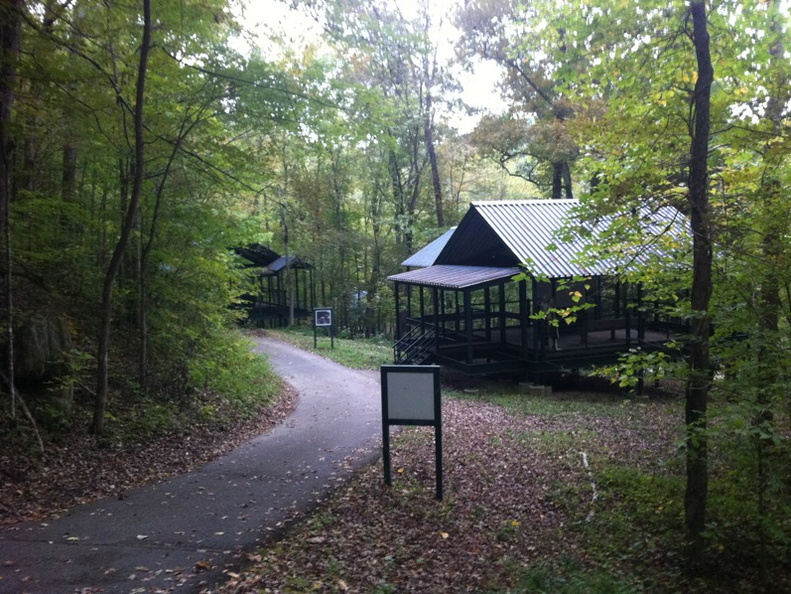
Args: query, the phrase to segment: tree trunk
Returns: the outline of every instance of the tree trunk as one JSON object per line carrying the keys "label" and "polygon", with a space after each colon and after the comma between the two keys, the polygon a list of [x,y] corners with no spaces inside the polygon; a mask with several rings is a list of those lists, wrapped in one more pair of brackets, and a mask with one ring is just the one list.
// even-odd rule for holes
{"label": "tree trunk", "polygon": [[570,166],[569,162],[563,162],[563,183],[565,191],[565,198],[569,199],[573,199],[572,179],[571,175]]}
{"label": "tree trunk", "polygon": [[75,195],[78,149],[72,143],[68,143],[63,146],[62,151],[63,164],[62,171],[62,199],[66,202],[73,202]]}
{"label": "tree trunk", "polygon": [[435,201],[435,207],[438,227],[444,227],[445,224],[443,206],[441,181],[439,171],[433,135],[433,127],[431,119],[431,113],[432,99],[429,93],[426,99],[426,111],[424,125],[424,131],[426,147],[430,165]]}
{"label": "tree trunk", "polygon": [[558,199],[562,198],[563,174],[563,165],[562,161],[557,163],[552,163],[553,172],[552,183],[552,199]]}
{"label": "tree trunk", "polygon": [[698,67],[698,76],[694,92],[694,131],[690,150],[689,199],[691,210],[691,228],[693,235],[693,277],[691,295],[691,306],[693,313],[689,362],[690,374],[686,389],[685,417],[686,427],[686,457],[687,479],[685,497],[686,532],[689,558],[693,565],[699,565],[703,558],[708,482],[707,404],[711,378],[709,343],[709,322],[708,311],[712,287],[712,256],[708,199],[708,148],[710,129],[710,93],[714,75],[711,60],[707,27],[705,0],[692,0],[689,5],[693,23],[693,37]]}
{"label": "tree trunk", "polygon": [[2,290],[4,294],[4,300],[7,350],[5,364],[10,402],[10,413],[13,418],[16,413],[16,398],[14,384],[14,353],[12,269],[12,255],[10,211],[12,187],[11,180],[14,146],[10,130],[12,108],[15,96],[16,72],[16,63],[18,56],[23,5],[23,0],[3,0],[0,4],[0,79],[0,230],[2,237],[3,256],[0,265],[3,275]]}
{"label": "tree trunk", "polygon": [[137,77],[134,113],[134,171],[132,192],[126,210],[120,237],[115,247],[103,281],[97,356],[97,384],[92,427],[92,431],[100,436],[104,430],[108,388],[109,346],[113,304],[113,291],[116,278],[133,230],[141,195],[144,178],[145,153],[143,120],[145,91],[148,58],[151,44],[151,0],[143,0],[143,31]]}
{"label": "tree trunk", "polygon": [[289,232],[286,215],[286,209],[285,204],[281,203],[280,206],[281,224],[283,231],[285,254],[285,287],[288,311],[288,325],[293,326],[295,322],[294,309],[294,294],[292,278],[293,271],[290,264],[289,241]]}
{"label": "tree trunk", "polygon": [[402,245],[405,241],[405,236],[404,220],[406,212],[406,203],[404,186],[401,179],[400,170],[397,157],[394,151],[390,150],[388,156],[388,169],[391,180],[391,188],[396,218],[395,230],[396,232],[396,245]]}

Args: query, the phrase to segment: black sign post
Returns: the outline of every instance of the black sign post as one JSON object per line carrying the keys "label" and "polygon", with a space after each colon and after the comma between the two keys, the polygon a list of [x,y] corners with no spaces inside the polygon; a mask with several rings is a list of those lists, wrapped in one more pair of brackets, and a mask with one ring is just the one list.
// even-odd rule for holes
{"label": "black sign post", "polygon": [[313,312],[314,316],[314,322],[313,326],[314,332],[314,348],[317,348],[317,328],[327,328],[331,342],[331,348],[334,348],[333,317],[333,310],[330,308],[314,308]]}
{"label": "black sign post", "polygon": [[442,445],[440,367],[435,365],[386,365],[381,367],[382,414],[384,479],[387,485],[391,485],[390,434],[390,425],[434,426],[435,433],[436,499],[443,499]]}

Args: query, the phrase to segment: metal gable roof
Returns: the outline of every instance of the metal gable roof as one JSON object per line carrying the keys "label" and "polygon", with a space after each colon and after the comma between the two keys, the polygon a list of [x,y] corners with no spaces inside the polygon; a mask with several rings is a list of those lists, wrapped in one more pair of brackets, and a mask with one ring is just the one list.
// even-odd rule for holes
{"label": "metal gable roof", "polygon": [[503,201],[474,203],[470,206],[489,226],[503,242],[519,262],[527,263],[528,267],[532,272],[546,275],[550,277],[566,277],[579,275],[611,273],[612,267],[603,262],[596,266],[582,267],[573,262],[586,244],[580,237],[570,242],[560,242],[555,235],[568,220],[571,209],[580,203],[575,199],[558,200]]}
{"label": "metal gable roof", "polygon": [[309,269],[313,267],[310,264],[306,263],[296,256],[289,255],[287,259],[286,256],[281,256],[267,266],[267,272],[276,273],[284,269],[288,265],[289,268],[296,269]]}
{"label": "metal gable roof", "polygon": [[[458,228],[436,260],[438,264],[510,266],[525,264],[532,273],[558,278],[580,275],[599,275],[612,274],[631,259],[625,254],[623,261],[603,260],[583,266],[577,262],[580,254],[594,241],[597,232],[607,227],[609,220],[605,218],[592,228],[594,239],[584,238],[578,235],[569,241],[560,240],[556,235],[568,222],[573,221],[573,211],[580,203],[574,199],[559,200],[536,200],[475,202],[459,224]],[[641,212],[640,216],[649,219],[655,227],[672,224],[676,235],[685,234],[679,230],[679,212],[666,206],[655,213]],[[639,253],[633,260],[641,260]]]}
{"label": "metal gable roof", "polygon": [[402,283],[451,289],[463,289],[493,283],[505,278],[510,278],[520,273],[520,269],[515,267],[456,266],[452,265],[435,265],[394,275],[388,276],[388,280]]}
{"label": "metal gable roof", "polygon": [[460,222],[456,230],[435,260],[435,264],[506,267],[517,266],[520,262],[486,221],[479,215],[472,205]]}
{"label": "metal gable roof", "polygon": [[456,228],[455,225],[439,237],[409,257],[401,263],[402,266],[411,267],[425,267],[433,265],[437,257],[447,243]]}
{"label": "metal gable roof", "polygon": [[246,246],[233,248],[235,252],[250,262],[255,266],[259,266],[266,267],[280,257],[278,254],[269,248],[260,244],[250,244]]}

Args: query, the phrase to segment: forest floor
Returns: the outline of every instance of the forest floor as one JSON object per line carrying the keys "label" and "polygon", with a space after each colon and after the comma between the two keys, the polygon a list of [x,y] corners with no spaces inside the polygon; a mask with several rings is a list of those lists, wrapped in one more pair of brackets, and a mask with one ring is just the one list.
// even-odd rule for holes
{"label": "forest floor", "polygon": [[[392,448],[393,486],[385,487],[380,463],[366,468],[318,508],[291,527],[277,543],[248,555],[245,566],[226,571],[227,582],[204,593],[240,594],[250,592],[522,592],[585,593],[744,592],[791,591],[789,570],[772,572],[772,588],[762,587],[754,557],[744,557],[744,547],[717,549],[711,569],[686,579],[681,562],[683,527],[683,402],[677,390],[658,390],[649,398],[632,398],[620,393],[579,386],[544,395],[523,394],[519,385],[501,382],[451,380],[443,388],[444,499],[436,501],[433,428],[403,428],[396,433]],[[293,408],[296,398],[286,387],[281,402],[231,433],[218,426],[194,427],[189,436],[171,435],[128,446],[110,443],[98,449],[90,435],[75,433],[47,443],[46,461],[31,447],[0,452],[0,525],[52,516],[77,504],[108,496],[119,497],[130,488],[196,467],[279,423]]]}
{"label": "forest floor", "polygon": [[385,486],[381,464],[370,466],[276,544],[250,555],[247,566],[229,574],[225,586],[204,593],[291,592],[429,593],[458,592],[585,594],[744,592],[791,591],[791,574],[781,568],[762,583],[755,560],[727,547],[712,551],[712,565],[688,578],[682,564],[684,463],[682,450],[683,398],[678,389],[656,390],[651,398],[635,398],[611,391],[568,390],[537,396],[522,394],[514,384],[478,382],[447,386],[443,395],[444,500],[435,500],[434,428],[414,427],[401,429],[392,446],[393,485]]}

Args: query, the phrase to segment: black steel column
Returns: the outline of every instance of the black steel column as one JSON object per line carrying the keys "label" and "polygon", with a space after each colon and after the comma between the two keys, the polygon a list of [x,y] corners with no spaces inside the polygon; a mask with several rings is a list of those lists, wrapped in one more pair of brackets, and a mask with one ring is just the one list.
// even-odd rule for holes
{"label": "black steel column", "polygon": [[[543,341],[541,334],[542,333],[543,323],[539,323],[536,321],[532,321],[533,329],[533,349],[537,356],[540,350],[540,346]],[[537,299],[538,293],[538,284],[534,276],[531,280],[531,286],[533,299],[532,308],[532,314],[537,314],[539,310],[540,306]],[[531,321],[529,317],[526,321]]]}
{"label": "black steel column", "polygon": [[424,291],[424,287],[420,285],[419,292],[420,319],[421,333],[425,333],[425,310]]}
{"label": "black steel column", "polygon": [[498,295],[500,312],[499,313],[500,335],[500,340],[501,344],[505,344],[507,339],[506,328],[507,321],[506,318],[506,305],[505,282],[501,281],[498,286],[499,295]]}
{"label": "black steel column", "polygon": [[460,332],[460,310],[458,294],[458,289],[455,292],[455,317],[454,315],[455,323],[455,332]]}
{"label": "black steel column", "polygon": [[471,297],[471,294],[469,290],[465,290],[464,293],[465,321],[466,328],[465,329],[465,333],[467,340],[467,351],[466,360],[467,364],[472,364],[473,358],[473,337]]}
{"label": "black steel column", "polygon": [[399,340],[401,336],[401,322],[399,292],[399,284],[396,280],[394,283],[394,292],[395,310],[396,324],[395,322],[394,337],[395,341]]}
{"label": "black steel column", "polygon": [[491,298],[490,291],[491,287],[487,286],[484,291],[485,324],[485,329],[486,341],[489,342],[491,341]]}
{"label": "black steel column", "polygon": [[631,312],[629,306],[629,287],[628,283],[624,283],[624,302],[623,307],[625,322],[626,345],[629,346],[631,343]]}
{"label": "black steel column", "polygon": [[441,323],[441,333],[440,330],[440,320],[436,320],[437,326],[437,336],[439,337],[440,333],[444,335],[445,333],[446,310],[445,305],[445,292],[442,288],[439,292],[440,305]]}
{"label": "black steel column", "polygon": [[528,335],[529,313],[527,295],[527,285],[525,280],[520,280],[518,283],[519,295],[520,338],[522,349],[522,354],[525,359],[528,357]]}
{"label": "black steel column", "polygon": [[[432,294],[434,299],[435,304],[434,311],[434,325],[435,347],[435,352],[439,354],[440,341],[439,320],[439,315],[437,306],[439,293],[438,289],[435,286],[432,290]],[[444,306],[444,298],[443,300],[443,308]]]}
{"label": "black steel column", "polygon": [[642,283],[637,283],[637,324],[638,340],[645,340],[645,322],[643,308],[643,299],[642,301],[643,294],[642,287]]}

